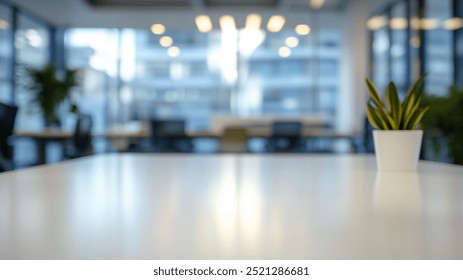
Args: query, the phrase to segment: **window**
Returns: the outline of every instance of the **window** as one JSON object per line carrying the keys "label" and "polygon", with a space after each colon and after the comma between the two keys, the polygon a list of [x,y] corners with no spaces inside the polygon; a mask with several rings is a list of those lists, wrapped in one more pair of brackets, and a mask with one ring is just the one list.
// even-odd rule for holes
{"label": "window", "polygon": [[453,82],[454,75],[453,60],[453,37],[451,31],[439,24],[453,17],[452,8],[453,0],[442,0],[438,1],[430,0],[425,0],[425,14],[422,20],[426,20],[422,24],[424,29],[425,55],[424,59],[425,65],[425,72],[430,72],[426,85],[426,93],[436,95],[446,95],[450,86]]}
{"label": "window", "polygon": [[11,93],[12,91],[11,78],[12,72],[11,68],[12,64],[12,57],[13,45],[11,33],[12,33],[12,13],[11,9],[4,5],[0,3],[0,102],[12,103],[12,97]]}

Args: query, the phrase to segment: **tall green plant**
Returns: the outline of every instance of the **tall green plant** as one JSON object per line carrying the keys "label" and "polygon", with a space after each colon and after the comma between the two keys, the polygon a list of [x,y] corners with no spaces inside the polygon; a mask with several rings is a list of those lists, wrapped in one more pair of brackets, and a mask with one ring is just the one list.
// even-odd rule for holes
{"label": "tall green plant", "polygon": [[62,78],[58,78],[56,68],[54,65],[48,65],[41,69],[35,69],[29,68],[25,70],[27,74],[30,82],[28,88],[29,89],[36,93],[36,95],[33,101],[39,105],[42,111],[45,120],[52,123],[58,120],[56,113],[58,106],[64,101],[70,98],[71,89],[77,85],[77,78],[76,80],[77,70],[66,70]]}
{"label": "tall green plant", "polygon": [[402,102],[400,101],[395,83],[390,82],[386,90],[384,103],[381,96],[373,83],[368,79],[366,79],[366,83],[369,93],[370,99],[367,105],[367,117],[373,127],[382,130],[411,130],[417,127],[426,112],[428,111],[429,107],[421,108],[420,105],[422,100],[423,84],[426,74],[418,78],[410,88]]}

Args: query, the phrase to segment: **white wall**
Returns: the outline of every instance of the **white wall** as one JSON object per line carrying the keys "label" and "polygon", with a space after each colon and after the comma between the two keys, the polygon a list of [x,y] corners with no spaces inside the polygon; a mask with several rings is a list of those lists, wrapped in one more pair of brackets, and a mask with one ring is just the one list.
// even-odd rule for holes
{"label": "white wall", "polygon": [[368,33],[366,27],[366,23],[370,10],[369,0],[351,0],[347,7],[343,20],[343,39],[344,45],[342,49],[341,62],[341,80],[340,97],[338,100],[338,112],[337,127],[340,129],[362,131],[364,122],[364,111],[366,99],[366,93],[364,85],[364,80],[368,73],[369,56],[368,39]]}
{"label": "white wall", "polygon": [[340,97],[338,100],[339,112],[337,120],[337,128],[344,130],[351,130],[362,131],[364,126],[365,110],[367,99],[367,94],[364,81],[369,74],[369,66],[371,62],[369,60],[370,53],[369,44],[369,34],[366,27],[366,23],[369,17],[373,12],[391,2],[391,0],[350,0],[343,18],[343,40],[344,44],[341,62],[341,82]]}

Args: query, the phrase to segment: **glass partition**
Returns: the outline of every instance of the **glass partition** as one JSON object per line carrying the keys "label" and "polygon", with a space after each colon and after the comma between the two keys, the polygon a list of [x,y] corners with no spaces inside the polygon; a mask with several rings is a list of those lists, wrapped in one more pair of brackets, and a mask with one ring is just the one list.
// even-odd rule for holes
{"label": "glass partition", "polygon": [[11,83],[12,79],[12,72],[11,68],[12,64],[13,43],[11,34],[12,32],[12,17],[13,19],[12,11],[9,7],[0,3],[0,102],[11,103],[13,98],[12,93],[12,87]]}
{"label": "glass partition", "polygon": [[50,55],[50,32],[48,27],[42,23],[28,17],[22,14],[18,15],[17,29],[15,30],[16,66],[14,70],[16,78],[15,91],[15,99],[16,103],[19,108],[16,124],[16,128],[25,130],[41,128],[44,124],[40,110],[32,102],[34,94],[26,89],[25,81],[25,68],[32,68],[39,69],[44,67],[49,63]]}
{"label": "glass partition", "polygon": [[403,96],[407,92],[409,76],[408,71],[408,61],[407,57],[408,53],[408,29],[409,21],[407,17],[407,6],[405,2],[400,2],[391,9],[391,18],[389,22],[389,27],[391,35],[390,57],[391,61],[391,78],[395,83],[399,93]]}
{"label": "glass partition", "polygon": [[[102,29],[71,29],[67,31],[68,67],[85,69],[87,84],[83,89],[82,100],[88,111],[96,112],[104,125],[156,118],[185,118],[189,130],[208,130],[212,115],[262,116],[267,115],[320,116],[328,122],[334,120],[336,111],[335,102],[338,90],[340,34],[338,30],[320,30],[309,35],[299,35],[291,28],[278,33],[267,33],[261,30],[235,30],[231,32],[214,31],[207,33],[201,33],[195,30],[169,30],[161,35],[155,35],[147,30],[133,29],[114,30]],[[103,109],[105,97],[109,100],[109,107]]]}
{"label": "glass partition", "polygon": [[448,90],[454,80],[453,42],[453,35],[452,28],[449,21],[453,16],[453,0],[425,0],[425,11],[424,18],[421,19],[420,26],[424,31],[424,71],[429,73],[426,85],[426,93],[434,95],[444,95],[448,94]]}
{"label": "glass partition", "polygon": [[[26,89],[25,68],[42,68],[49,63],[50,55],[50,34],[49,27],[42,23],[28,17],[20,13],[18,17],[17,27],[15,31],[15,45],[16,51],[14,75],[15,75],[15,102],[19,109],[16,120],[15,127],[16,130],[35,130],[43,127],[44,123],[40,109],[32,101],[35,94]],[[14,143],[15,145],[15,151],[22,151],[15,153],[15,162],[20,166],[24,164],[30,164],[35,162],[36,148],[30,140],[26,139],[16,139]]]}
{"label": "glass partition", "polygon": [[[117,123],[118,119],[119,101],[119,32],[115,29],[69,29],[66,34],[66,39],[67,55],[66,59],[67,67],[71,69],[78,69],[82,83],[78,91],[74,96],[80,111],[85,114],[91,115],[93,122],[93,130],[97,132],[103,132],[109,123]],[[124,53],[124,57],[129,56],[129,53]]]}

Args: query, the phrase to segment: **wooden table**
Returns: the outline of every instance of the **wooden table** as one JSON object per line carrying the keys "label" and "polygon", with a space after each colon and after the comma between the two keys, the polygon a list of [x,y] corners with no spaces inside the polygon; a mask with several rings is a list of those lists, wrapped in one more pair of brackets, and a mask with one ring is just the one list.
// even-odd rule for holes
{"label": "wooden table", "polygon": [[417,173],[378,173],[373,157],[364,156],[290,155],[140,155],[123,154],[94,156],[48,166],[42,166],[0,174],[0,259],[463,259],[463,167],[420,161]]}

